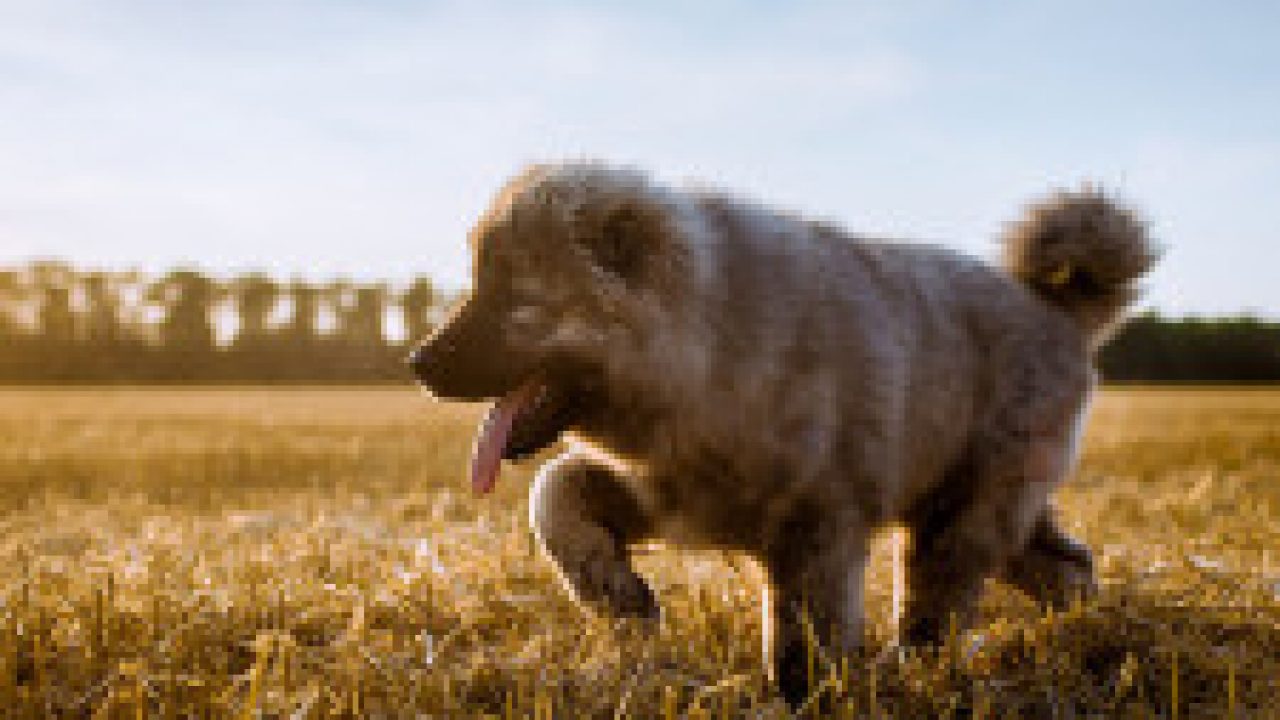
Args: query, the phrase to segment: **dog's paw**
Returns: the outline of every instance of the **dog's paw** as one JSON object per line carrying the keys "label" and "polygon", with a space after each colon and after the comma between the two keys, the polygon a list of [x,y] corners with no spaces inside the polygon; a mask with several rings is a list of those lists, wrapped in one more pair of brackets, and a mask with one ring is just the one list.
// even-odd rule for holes
{"label": "dog's paw", "polygon": [[785,702],[794,711],[801,707],[808,698],[811,690],[808,657],[801,647],[782,648],[773,668],[774,681]]}
{"label": "dog's paw", "polygon": [[605,618],[640,621],[642,626],[657,629],[661,619],[661,609],[651,588],[642,578],[627,566],[607,568],[597,568],[595,573],[568,578],[568,586],[576,600],[593,614]]}
{"label": "dog's paw", "polygon": [[919,652],[925,650],[936,649],[945,643],[948,637],[951,623],[932,616],[917,616],[906,618],[900,629],[897,645],[908,652]]}
{"label": "dog's paw", "polygon": [[656,626],[661,618],[661,609],[652,590],[647,583],[634,573],[614,573],[606,585],[602,600],[605,610],[616,617],[640,620]]}

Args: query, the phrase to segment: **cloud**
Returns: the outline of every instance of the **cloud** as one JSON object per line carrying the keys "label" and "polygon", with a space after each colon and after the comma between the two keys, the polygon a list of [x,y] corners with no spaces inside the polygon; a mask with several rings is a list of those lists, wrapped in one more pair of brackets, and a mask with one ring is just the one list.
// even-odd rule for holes
{"label": "cloud", "polygon": [[[1093,26],[1071,26],[1072,11],[1022,10],[995,17],[925,0],[889,6],[869,3],[609,3],[268,1],[183,2],[49,0],[0,6],[0,261],[52,253],[94,263],[159,267],[178,262],[290,272],[394,276],[430,271],[448,286],[466,281],[465,230],[504,177],[525,161],[583,154],[636,162],[666,177],[705,179],[798,211],[832,217],[861,232],[938,240],[983,255],[1018,203],[1052,185],[1096,178],[1135,196],[1173,247],[1151,297],[1171,310],[1280,306],[1261,262],[1278,216],[1262,193],[1280,183],[1273,118],[1277,109],[1243,70],[1266,67],[1251,35],[1196,33],[1202,53],[1192,73],[1173,68],[1177,37],[1152,28],[1126,37],[1125,52],[1155,59],[1118,65]],[[1099,52],[1078,63],[1070,33],[1084,33]],[[1152,23],[1149,14],[1133,11],[1128,22]],[[1063,36],[1046,43],[1047,28]]]}
{"label": "cloud", "polygon": [[[56,253],[101,260],[138,257],[157,264],[180,261],[282,266],[299,260],[323,271],[386,272],[409,266],[461,281],[466,253],[457,240],[499,179],[524,160],[575,153],[648,159],[656,155],[703,157],[719,152],[707,136],[718,133],[721,145],[839,121],[842,114],[904,99],[919,85],[920,73],[910,59],[887,49],[834,53],[753,42],[731,43],[715,52],[687,39],[678,19],[560,6],[441,4],[372,10],[358,4],[132,4],[132,10],[108,13],[92,4],[64,3],[37,8],[5,8],[0,18],[0,70],[11,83],[0,83],[0,147],[10,170],[0,181],[0,236],[15,254]],[[367,251],[351,255],[353,238]]]}

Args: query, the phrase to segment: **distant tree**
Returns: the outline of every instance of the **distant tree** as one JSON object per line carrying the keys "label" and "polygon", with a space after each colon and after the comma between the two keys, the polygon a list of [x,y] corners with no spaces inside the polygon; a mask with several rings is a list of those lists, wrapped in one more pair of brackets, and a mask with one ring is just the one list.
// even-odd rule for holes
{"label": "distant tree", "polygon": [[354,303],[355,286],[351,280],[346,278],[337,278],[322,285],[321,296],[322,307],[333,321],[330,330],[334,339],[343,340],[346,334],[346,327],[350,312],[350,308]]}
{"label": "distant tree", "polygon": [[148,322],[147,312],[148,278],[137,269],[116,273],[113,279],[114,293],[119,304],[117,313],[121,327],[126,336],[133,342],[146,338],[153,328]]}
{"label": "distant tree", "polygon": [[22,372],[33,382],[56,382],[76,373],[78,363],[76,355],[76,320],[71,289],[75,280],[73,271],[67,264],[55,261],[38,261],[28,266],[24,275],[24,283],[34,302],[36,333],[21,344],[21,357],[14,359]]}
{"label": "distant tree", "polygon": [[27,293],[22,273],[15,270],[2,270],[0,274],[0,337],[9,337],[15,335],[20,327],[19,318],[22,305],[26,299]]}
{"label": "distant tree", "polygon": [[385,284],[362,285],[354,289],[352,301],[341,316],[340,326],[343,333],[350,342],[367,347],[380,347],[385,344],[385,326],[386,304],[388,293]]}
{"label": "distant tree", "polygon": [[61,347],[69,344],[75,339],[75,316],[72,308],[70,290],[64,287],[52,286],[42,288],[43,299],[39,311],[39,324],[42,337],[47,343]]}
{"label": "distant tree", "polygon": [[344,344],[354,346],[385,345],[385,316],[388,293],[386,284],[358,285],[347,279],[338,279],[327,286],[327,297],[336,319],[336,337]]}
{"label": "distant tree", "polygon": [[40,298],[37,321],[43,343],[52,350],[62,353],[76,339],[76,320],[72,302],[71,286],[74,282],[74,274],[71,268],[63,263],[51,261],[41,261],[32,264],[29,270],[30,283]]}
{"label": "distant tree", "polygon": [[215,332],[213,324],[213,309],[220,296],[219,288],[213,280],[197,271],[184,269],[171,272],[150,288],[150,297],[154,300],[160,302],[164,309],[164,316],[160,325],[160,341],[164,349],[191,355],[212,350],[215,345]]}
{"label": "distant tree", "polygon": [[323,290],[302,280],[295,280],[289,285],[288,294],[292,308],[286,330],[295,342],[307,342],[314,341],[318,334],[320,311],[324,294]]}
{"label": "distant tree", "polygon": [[385,334],[386,307],[388,296],[387,286],[381,283],[360,285],[341,278],[326,286],[326,296],[336,321],[335,331],[326,341],[323,366],[320,372],[329,379],[342,382],[363,381],[378,381],[398,379],[402,370],[398,350],[392,351]]}
{"label": "distant tree", "polygon": [[85,300],[84,326],[83,339],[90,346],[100,349],[113,348],[121,343],[123,334],[120,313],[120,301],[117,278],[105,272],[92,272],[81,275],[80,284]]}
{"label": "distant tree", "polygon": [[27,288],[21,272],[5,270],[0,272],[0,381],[9,382],[25,380],[30,374],[28,366],[32,342],[35,338],[29,333],[23,332],[20,317],[27,295]]}
{"label": "distant tree", "polygon": [[410,344],[418,343],[428,335],[432,326],[431,313],[440,299],[434,285],[428,277],[416,277],[400,298],[400,304],[403,312],[406,332],[406,341]]}
{"label": "distant tree", "polygon": [[249,343],[260,342],[268,333],[269,320],[279,301],[279,285],[265,274],[253,273],[236,279],[232,284],[232,291],[235,297],[239,323],[238,343],[243,341]]}

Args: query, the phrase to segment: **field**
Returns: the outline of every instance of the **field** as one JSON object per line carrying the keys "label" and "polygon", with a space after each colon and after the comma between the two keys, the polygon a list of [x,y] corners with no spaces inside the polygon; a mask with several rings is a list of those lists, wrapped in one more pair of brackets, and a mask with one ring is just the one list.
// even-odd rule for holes
{"label": "field", "polygon": [[[434,406],[411,390],[122,390],[0,390],[0,712],[7,717],[760,717],[787,717],[760,673],[757,569],[742,558],[645,549],[641,563],[669,612],[656,638],[586,617],[568,601],[531,545],[524,523],[528,467],[508,468],[497,494],[481,502],[470,498],[462,474],[478,408]],[[1082,465],[1058,497],[1066,522],[1097,551],[1103,586],[1099,599],[1045,616],[1016,594],[992,583],[979,626],[932,657],[907,657],[890,648],[894,535],[882,538],[869,579],[871,634],[867,657],[834,666],[814,657],[836,711],[851,717],[1191,718],[1280,717],[1280,391],[1111,390],[1096,403]]]}

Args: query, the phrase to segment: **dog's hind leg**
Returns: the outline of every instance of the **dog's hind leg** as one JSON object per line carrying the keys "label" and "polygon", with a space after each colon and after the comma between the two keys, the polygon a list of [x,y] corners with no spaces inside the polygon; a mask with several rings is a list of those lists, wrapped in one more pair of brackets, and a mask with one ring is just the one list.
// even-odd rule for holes
{"label": "dog's hind leg", "polygon": [[541,470],[531,490],[530,517],[533,530],[541,546],[576,599],[591,609],[618,616],[657,619],[659,610],[651,589],[636,573],[630,562],[628,546],[643,539],[651,530],[652,523],[635,497],[615,470],[590,457],[569,453],[551,462]]}
{"label": "dog's hind leg", "polygon": [[[1052,508],[1046,505],[1037,519],[1024,547],[1009,560],[1002,573],[1002,579],[1041,603],[1060,609],[1072,601],[1093,596],[1097,589],[1094,565],[1091,552],[1085,545],[1066,534],[1055,519]],[[1072,430],[1062,451],[1060,473],[1065,476],[1076,460],[1087,407],[1077,414]]]}
{"label": "dog's hind leg", "polygon": [[1048,496],[1066,472],[1069,457],[1067,432],[1003,434],[977,444],[970,458],[906,519],[912,538],[907,563],[909,594],[900,630],[903,642],[910,645],[934,645],[946,639],[949,632],[967,627],[985,579],[1006,572],[1019,585],[1041,593],[1040,581],[1031,570],[1049,555],[1067,557],[1066,545],[1046,519]]}
{"label": "dog's hind leg", "polygon": [[1072,600],[1090,597],[1097,592],[1092,555],[1087,547],[1062,531],[1047,506],[1036,523],[1024,548],[1008,562],[1001,578],[1026,593],[1034,599],[1058,609],[1066,607]]}

